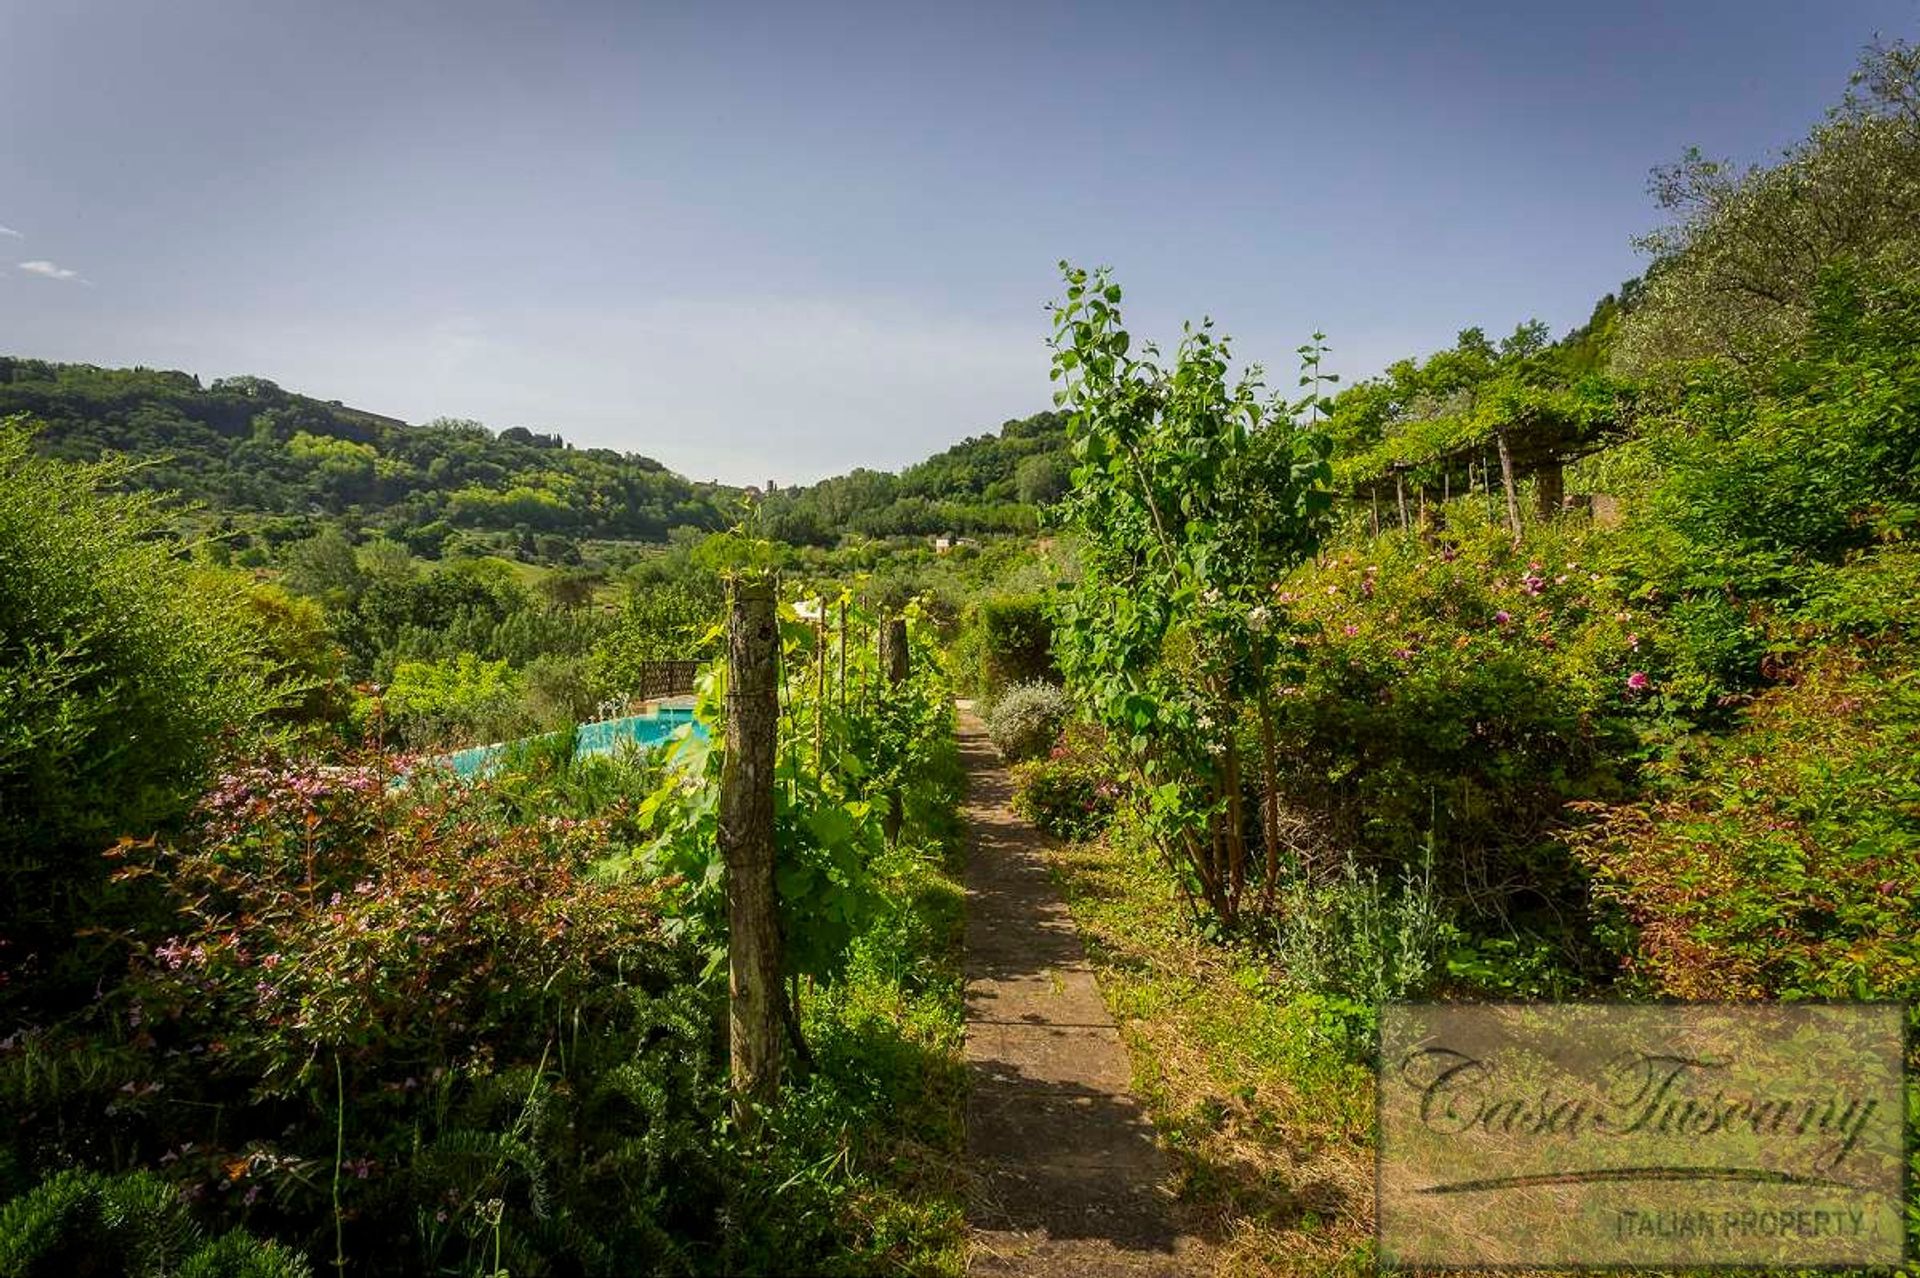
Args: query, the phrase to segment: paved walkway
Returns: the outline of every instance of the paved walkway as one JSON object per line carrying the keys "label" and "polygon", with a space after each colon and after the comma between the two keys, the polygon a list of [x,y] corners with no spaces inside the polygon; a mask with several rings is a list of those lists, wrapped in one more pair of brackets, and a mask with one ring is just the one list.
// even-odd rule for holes
{"label": "paved walkway", "polygon": [[1208,1273],[1207,1246],[1177,1228],[1171,1198],[1162,1187],[1169,1168],[1140,1105],[1128,1094],[1129,1062],[1070,918],[1045,866],[1043,837],[1009,811],[1011,784],[978,719],[963,708],[959,718],[959,749],[969,777],[964,814],[969,833],[966,933],[966,1056],[971,1084],[967,1113],[968,1144],[976,1175],[969,1271],[979,1275],[1070,1275],[1074,1278]]}

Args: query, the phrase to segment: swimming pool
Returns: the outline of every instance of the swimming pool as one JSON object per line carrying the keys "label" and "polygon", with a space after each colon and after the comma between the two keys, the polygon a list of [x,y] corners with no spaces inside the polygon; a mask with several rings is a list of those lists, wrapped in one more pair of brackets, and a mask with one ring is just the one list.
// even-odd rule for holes
{"label": "swimming pool", "polygon": [[[650,749],[665,745],[682,726],[691,724],[691,733],[698,738],[706,735],[706,727],[694,721],[692,711],[684,708],[663,708],[647,714],[579,724],[575,730],[574,759],[615,752],[624,747]],[[437,757],[434,762],[443,764],[463,779],[471,779],[488,774],[509,750],[540,738],[528,738],[520,740],[473,747]]]}

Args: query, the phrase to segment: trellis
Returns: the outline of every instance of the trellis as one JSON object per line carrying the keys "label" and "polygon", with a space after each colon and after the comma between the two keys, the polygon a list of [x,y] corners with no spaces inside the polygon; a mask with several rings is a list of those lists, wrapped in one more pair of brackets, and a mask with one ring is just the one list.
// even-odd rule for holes
{"label": "trellis", "polygon": [[647,661],[640,666],[638,683],[637,700],[650,701],[673,697],[692,695],[695,691],[700,667],[699,662],[688,660]]}
{"label": "trellis", "polygon": [[1492,427],[1485,434],[1450,445],[1420,459],[1391,461],[1378,473],[1353,481],[1349,491],[1350,500],[1370,504],[1373,532],[1381,531],[1381,500],[1390,494],[1403,528],[1410,524],[1409,488],[1424,524],[1430,495],[1444,502],[1451,500],[1457,479],[1463,492],[1484,491],[1494,514],[1494,468],[1497,463],[1508,523],[1515,537],[1522,531],[1518,486],[1520,479],[1534,478],[1536,511],[1542,519],[1553,519],[1566,508],[1564,466],[1617,443],[1625,431],[1620,417],[1595,417],[1579,420],[1547,412],[1527,412]]}

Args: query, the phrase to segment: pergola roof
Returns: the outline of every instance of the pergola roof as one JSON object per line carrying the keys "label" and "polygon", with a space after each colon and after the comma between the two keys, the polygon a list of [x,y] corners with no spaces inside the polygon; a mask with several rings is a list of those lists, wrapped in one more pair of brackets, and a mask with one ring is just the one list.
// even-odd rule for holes
{"label": "pergola roof", "polygon": [[1503,437],[1517,477],[1597,451],[1625,434],[1630,407],[1630,393],[1608,380],[1593,378],[1571,388],[1501,384],[1486,392],[1465,412],[1411,421],[1375,447],[1336,464],[1336,481],[1354,497],[1361,499],[1407,487],[1421,489],[1440,486],[1475,464],[1485,464]]}

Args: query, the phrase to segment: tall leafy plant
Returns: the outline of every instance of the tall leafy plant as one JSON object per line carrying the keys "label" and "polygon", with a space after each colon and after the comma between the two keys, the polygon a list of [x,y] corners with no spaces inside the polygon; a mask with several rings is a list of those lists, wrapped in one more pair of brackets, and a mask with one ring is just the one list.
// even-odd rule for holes
{"label": "tall leafy plant", "polygon": [[109,923],[100,899],[107,867],[100,854],[119,834],[148,834],[182,815],[217,759],[226,732],[257,727],[271,711],[305,691],[298,678],[275,682],[241,577],[199,570],[174,553],[166,537],[172,517],[152,496],[120,492],[131,480],[131,464],[119,460],[76,465],[38,457],[22,424],[0,422],[0,902],[0,931],[17,978],[0,994],[11,998],[55,973],[81,991],[97,981],[98,948],[73,943],[76,927]]}
{"label": "tall leafy plant", "polygon": [[1293,643],[1272,598],[1273,583],[1317,545],[1331,504],[1329,447],[1320,423],[1325,409],[1322,337],[1301,348],[1303,396],[1292,401],[1266,387],[1256,365],[1231,378],[1230,340],[1213,332],[1211,321],[1186,328],[1170,365],[1150,343],[1136,349],[1120,315],[1121,289],[1104,269],[1092,273],[1062,262],[1066,298],[1053,307],[1053,370],[1077,464],[1063,516],[1082,539],[1083,578],[1057,606],[1054,651],[1061,670],[1125,756],[1151,837],[1187,879],[1193,898],[1229,924],[1240,912],[1252,851],[1264,844],[1264,894],[1270,899],[1279,875],[1275,832],[1258,835],[1244,796],[1249,765],[1237,726],[1242,705],[1255,706],[1268,794],[1274,768],[1269,690]]}

